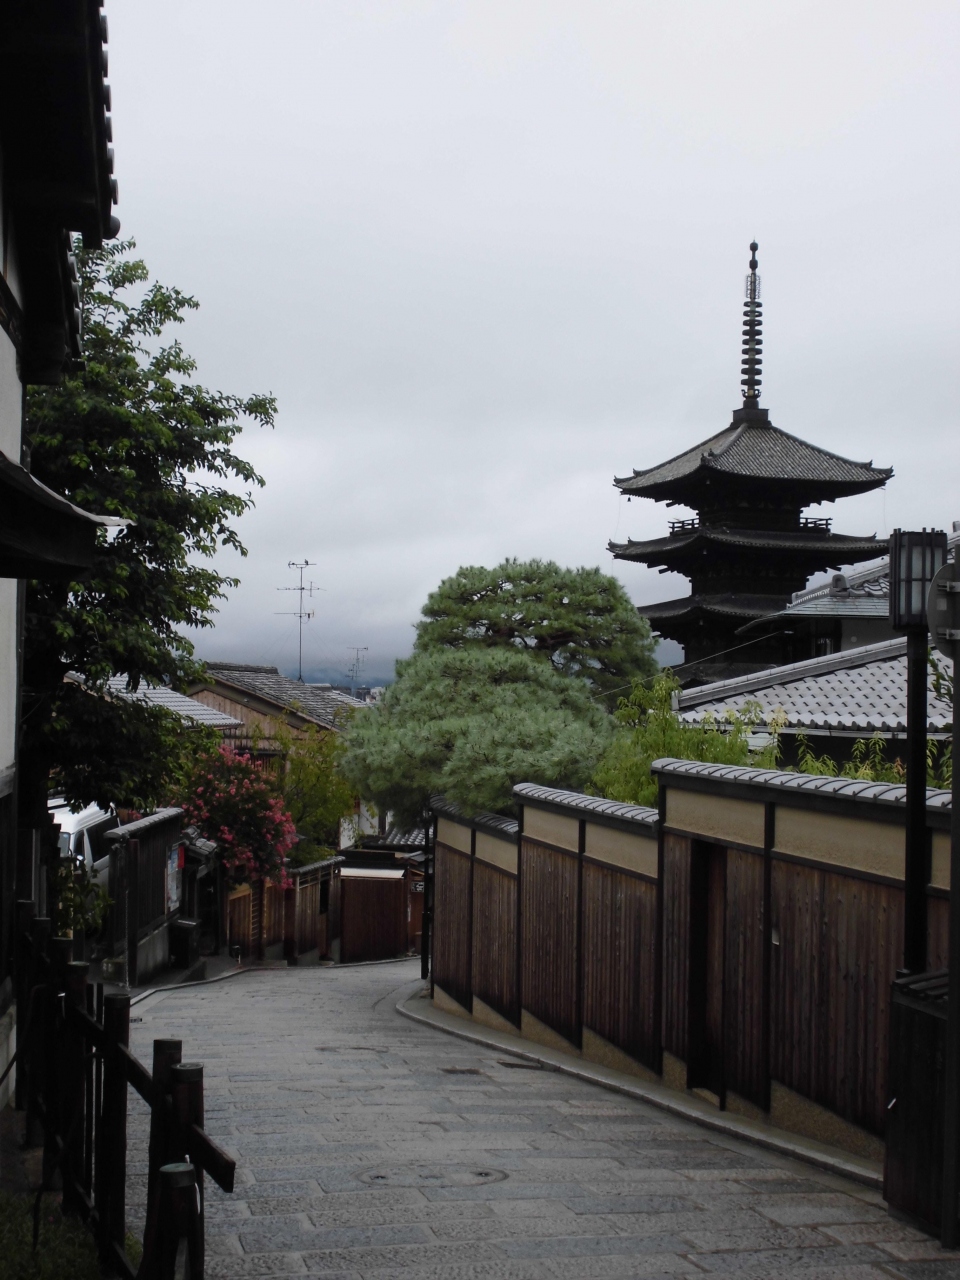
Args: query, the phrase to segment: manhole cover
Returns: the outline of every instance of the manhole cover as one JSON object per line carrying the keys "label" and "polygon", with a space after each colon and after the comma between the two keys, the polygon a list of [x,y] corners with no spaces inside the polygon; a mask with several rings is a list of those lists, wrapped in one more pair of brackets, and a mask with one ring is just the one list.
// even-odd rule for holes
{"label": "manhole cover", "polygon": [[381,1167],[359,1174],[359,1180],[373,1186],[414,1187],[425,1186],[448,1187],[465,1187],[496,1183],[505,1179],[508,1175],[503,1171],[479,1167],[472,1165],[444,1165],[438,1166],[413,1164]]}

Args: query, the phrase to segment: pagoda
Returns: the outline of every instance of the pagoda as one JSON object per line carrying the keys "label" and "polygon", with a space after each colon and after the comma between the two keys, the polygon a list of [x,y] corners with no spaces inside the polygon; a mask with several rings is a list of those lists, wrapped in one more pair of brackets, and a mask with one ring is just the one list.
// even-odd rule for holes
{"label": "pagoda", "polygon": [[657,633],[684,645],[683,679],[698,682],[751,672],[792,659],[782,635],[738,634],[744,625],[782,610],[813,574],[881,556],[887,547],[874,536],[855,537],[832,533],[830,519],[804,517],[803,508],[883,487],[893,470],[851,461],[780,430],[769,421],[769,410],[760,406],[762,351],[762,312],[756,242],[752,242],[743,318],[742,407],[734,410],[730,425],[719,433],[658,466],[614,480],[621,493],[694,509],[696,517],[672,521],[666,538],[608,544],[615,558],[647,564],[689,577],[692,592],[684,597],[638,608]]}

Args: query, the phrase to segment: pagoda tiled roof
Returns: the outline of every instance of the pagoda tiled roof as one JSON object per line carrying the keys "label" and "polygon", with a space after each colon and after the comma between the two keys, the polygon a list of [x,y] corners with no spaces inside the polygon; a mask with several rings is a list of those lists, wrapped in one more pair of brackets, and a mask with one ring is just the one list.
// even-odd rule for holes
{"label": "pagoda tiled roof", "polygon": [[748,619],[760,617],[779,612],[783,606],[783,597],[757,594],[727,593],[723,594],[695,594],[668,601],[639,606],[637,613],[653,622],[712,615]]}
{"label": "pagoda tiled roof", "polygon": [[838,566],[873,555],[882,546],[873,535],[861,537],[820,532],[814,530],[782,531],[732,529],[720,526],[700,526],[683,532],[645,541],[628,540],[624,543],[609,543],[608,548],[616,558],[651,563],[659,563],[675,557],[678,552],[695,551],[706,545],[727,546],[745,549],[776,550],[823,553],[826,565],[835,561]]}
{"label": "pagoda tiled roof", "polygon": [[825,487],[838,496],[869,490],[885,483],[893,473],[892,468],[878,468],[869,463],[853,461],[809,443],[770,424],[765,410],[736,411],[732,422],[725,430],[655,467],[634,472],[630,477],[616,478],[615,483],[623,493],[640,495],[657,499],[669,497],[671,489],[688,487],[690,481],[712,474],[767,481],[806,482],[818,488]]}

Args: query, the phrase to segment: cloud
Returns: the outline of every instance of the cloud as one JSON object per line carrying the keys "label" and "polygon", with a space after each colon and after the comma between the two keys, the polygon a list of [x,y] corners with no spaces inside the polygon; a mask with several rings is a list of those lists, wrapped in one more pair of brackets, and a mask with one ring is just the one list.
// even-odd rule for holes
{"label": "cloud", "polygon": [[669,515],[662,507],[619,499],[611,478],[660,460],[725,426],[739,393],[739,304],[749,239],[759,238],[766,313],[765,400],[777,425],[846,455],[896,467],[890,489],[829,508],[839,532],[872,532],[957,519],[957,245],[948,212],[957,206],[957,116],[952,85],[958,14],[949,4],[682,1],[678,4],[520,0],[459,1],[279,0],[267,9],[244,0],[156,0],[111,8],[111,69],[122,220],[158,277],[196,294],[203,305],[182,334],[207,383],[237,392],[274,391],[281,409],[275,434],[246,433],[242,444],[269,481],[242,530],[250,558],[223,561],[243,582],[198,644],[204,656],[295,663],[296,620],[278,615],[289,559],[316,559],[316,617],[304,628],[304,655],[317,671],[345,671],[354,645],[369,645],[369,673],[386,674],[409,647],[417,611],[430,588],[460,565],[530,555],[610,567],[640,603],[685,592],[684,580],[608,560],[607,538],[660,533]]}

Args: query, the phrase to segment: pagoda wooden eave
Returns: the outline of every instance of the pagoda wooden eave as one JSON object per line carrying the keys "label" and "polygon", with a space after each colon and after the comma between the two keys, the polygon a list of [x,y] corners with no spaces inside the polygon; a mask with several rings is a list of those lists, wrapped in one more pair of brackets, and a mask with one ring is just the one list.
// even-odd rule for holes
{"label": "pagoda wooden eave", "polygon": [[730,427],[657,466],[615,479],[614,483],[624,494],[697,505],[689,500],[692,493],[714,490],[718,481],[728,495],[741,484],[752,491],[761,485],[773,502],[785,488],[804,506],[881,487],[893,474],[892,468],[876,468],[871,462],[855,462],[811,444],[770,424],[765,408],[735,410]]}
{"label": "pagoda wooden eave", "polygon": [[737,551],[779,552],[784,556],[798,556],[805,561],[809,560],[825,568],[850,564],[875,557],[883,550],[883,545],[872,535],[860,537],[813,530],[786,531],[746,530],[714,526],[702,526],[646,541],[609,542],[608,549],[615,558],[654,565],[668,565],[686,561],[708,549],[715,550],[726,548]]}

